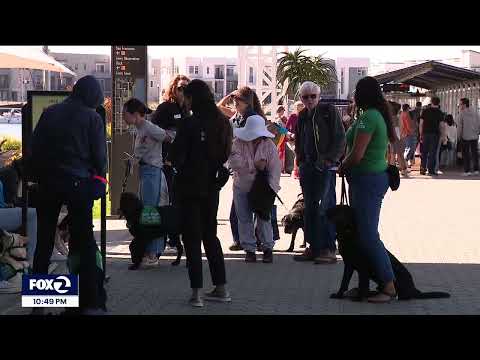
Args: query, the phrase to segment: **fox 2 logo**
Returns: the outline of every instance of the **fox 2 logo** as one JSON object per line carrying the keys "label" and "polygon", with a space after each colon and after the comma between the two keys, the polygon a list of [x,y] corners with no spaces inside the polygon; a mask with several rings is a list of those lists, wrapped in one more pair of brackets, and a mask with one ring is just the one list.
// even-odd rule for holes
{"label": "fox 2 logo", "polygon": [[40,275],[36,274],[34,275],[23,275],[22,284],[22,295],[78,295],[78,275]]}

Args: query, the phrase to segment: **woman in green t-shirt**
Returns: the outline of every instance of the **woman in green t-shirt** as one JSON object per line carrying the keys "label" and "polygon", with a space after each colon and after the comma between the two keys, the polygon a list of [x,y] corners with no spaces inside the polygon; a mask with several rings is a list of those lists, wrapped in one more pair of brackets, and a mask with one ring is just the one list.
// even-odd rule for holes
{"label": "woman in green t-shirt", "polygon": [[355,92],[355,102],[359,112],[359,116],[349,129],[346,135],[347,143],[347,155],[339,169],[339,174],[346,174],[350,186],[351,204],[354,209],[359,233],[359,243],[375,268],[376,273],[381,282],[380,287],[381,291],[377,295],[367,298],[369,302],[381,303],[391,301],[396,295],[392,266],[378,232],[378,226],[382,201],[389,186],[386,156],[387,148],[389,141],[393,143],[396,139],[391,117],[391,112],[378,83],[373,77],[365,77],[358,82]]}

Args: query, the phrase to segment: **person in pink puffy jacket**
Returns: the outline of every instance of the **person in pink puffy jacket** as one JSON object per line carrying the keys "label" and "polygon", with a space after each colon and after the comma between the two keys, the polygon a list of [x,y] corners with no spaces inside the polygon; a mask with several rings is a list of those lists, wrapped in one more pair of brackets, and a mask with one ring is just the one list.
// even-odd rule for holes
{"label": "person in pink puffy jacket", "polygon": [[[247,118],[245,127],[234,129],[234,140],[229,161],[230,166],[233,171],[233,197],[238,220],[239,237],[240,243],[246,253],[245,262],[256,262],[256,240],[254,226],[254,214],[250,208],[248,201],[248,194],[252,187],[257,171],[267,170],[269,186],[277,193],[280,189],[281,164],[276,146],[271,139],[275,136],[267,130],[264,118],[258,115],[253,115]],[[271,221],[264,221],[256,215],[257,232],[263,247],[263,263],[273,263],[273,254],[272,250],[274,245]]]}

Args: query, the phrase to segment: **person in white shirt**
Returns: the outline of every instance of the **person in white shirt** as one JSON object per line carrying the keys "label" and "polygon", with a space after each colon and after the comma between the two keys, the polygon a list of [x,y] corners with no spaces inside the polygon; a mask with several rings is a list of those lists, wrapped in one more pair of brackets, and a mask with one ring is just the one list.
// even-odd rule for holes
{"label": "person in white shirt", "polygon": [[[140,167],[139,171],[140,181],[140,195],[144,205],[158,207],[161,199],[161,188],[163,159],[162,156],[162,142],[171,142],[172,140],[165,130],[145,119],[145,115],[152,112],[149,108],[138,99],[133,98],[124,103],[123,114],[123,118],[127,124],[136,126],[137,134],[135,144],[134,156],[136,161]],[[146,247],[146,253],[142,263],[142,267],[158,266],[158,258],[163,252],[165,245],[164,237],[152,240]]]}

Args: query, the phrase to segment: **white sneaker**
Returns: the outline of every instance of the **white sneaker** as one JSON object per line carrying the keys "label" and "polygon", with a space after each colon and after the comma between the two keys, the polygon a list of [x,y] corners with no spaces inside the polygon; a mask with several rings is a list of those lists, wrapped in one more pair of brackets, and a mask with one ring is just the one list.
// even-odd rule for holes
{"label": "white sneaker", "polygon": [[156,258],[145,257],[142,259],[141,266],[143,268],[152,268],[158,266],[159,262]]}
{"label": "white sneaker", "polygon": [[466,177],[471,176],[471,173],[469,172],[465,172],[461,174],[463,175],[462,176]]}
{"label": "white sneaker", "polygon": [[229,292],[226,290],[222,292],[218,291],[216,287],[215,289],[211,291],[204,294],[205,300],[221,302],[231,302],[232,300]]}
{"label": "white sneaker", "polygon": [[188,303],[193,307],[197,307],[200,308],[204,306],[204,304],[201,297],[199,296],[193,296],[189,299]]}

